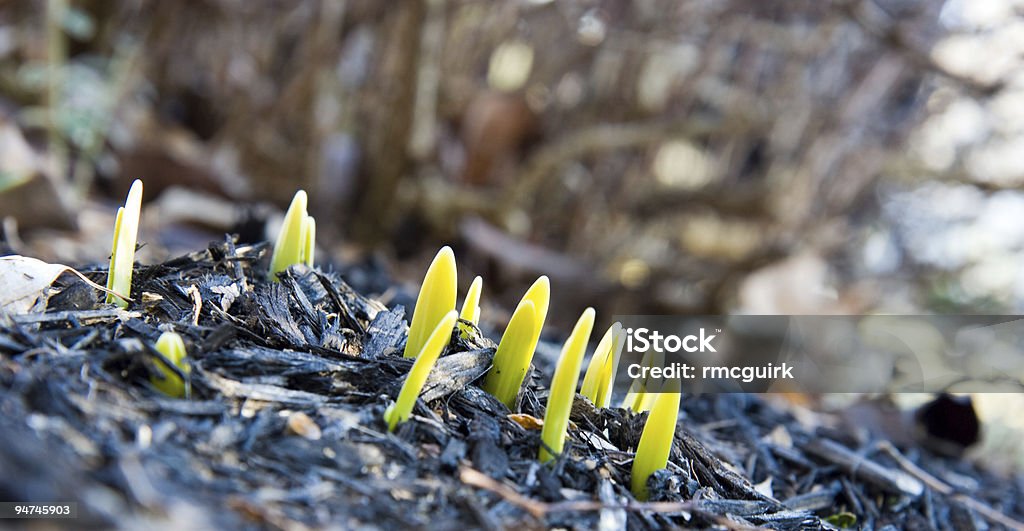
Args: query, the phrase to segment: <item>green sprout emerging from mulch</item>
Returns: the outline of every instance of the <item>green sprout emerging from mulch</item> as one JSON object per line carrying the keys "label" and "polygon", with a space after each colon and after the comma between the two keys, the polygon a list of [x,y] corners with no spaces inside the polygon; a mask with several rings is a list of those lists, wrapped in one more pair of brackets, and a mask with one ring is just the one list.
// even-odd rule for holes
{"label": "green sprout emerging from mulch", "polygon": [[438,323],[425,343],[416,356],[415,361],[400,391],[395,403],[390,406],[385,410],[384,417],[390,431],[394,431],[398,424],[407,420],[432,368],[443,350],[447,345],[458,318],[458,314],[453,309]]}
{"label": "green sprout emerging from mulch", "polygon": [[106,302],[116,304],[121,307],[127,307],[131,292],[131,285],[138,230],[140,222],[143,185],[142,180],[134,180],[126,200],[125,206],[118,209],[116,215],[113,240],[107,277],[107,289]]}
{"label": "green sprout emerging from mulch", "polygon": [[151,383],[160,391],[173,398],[184,398],[188,396],[190,367],[187,358],[186,348],[183,340],[179,334],[172,332],[163,332],[155,343],[155,348],[161,355],[158,367],[158,373],[150,377]]}
{"label": "green sprout emerging from mulch", "polygon": [[531,364],[546,318],[550,297],[550,284],[547,276],[542,276],[527,290],[512,316],[502,337],[495,355],[492,368],[483,384],[484,389],[494,395],[509,408],[513,407]]}
{"label": "green sprout emerging from mulch", "polygon": [[316,226],[314,218],[307,213],[307,205],[308,199],[305,191],[299,189],[294,196],[286,213],[273,248],[270,262],[269,275],[272,280],[277,281],[277,274],[291,266],[298,264],[304,264],[309,267],[313,266],[315,258],[315,246]]}

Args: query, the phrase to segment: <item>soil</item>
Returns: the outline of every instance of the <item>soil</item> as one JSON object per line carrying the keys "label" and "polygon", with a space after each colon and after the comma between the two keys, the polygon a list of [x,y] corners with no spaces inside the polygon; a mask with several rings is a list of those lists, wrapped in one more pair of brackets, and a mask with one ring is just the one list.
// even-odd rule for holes
{"label": "soil", "polygon": [[[468,340],[455,335],[434,369],[409,421],[390,434],[381,418],[412,364],[400,356],[407,331],[405,310],[362,296],[338,272],[298,267],[287,270],[276,284],[266,278],[267,245],[237,246],[229,238],[204,250],[157,265],[135,267],[132,293],[137,296],[125,311],[103,303],[94,291],[69,280],[53,291],[45,311],[0,320],[0,500],[77,502],[79,515],[72,527],[249,529],[364,528],[499,528],[650,529],[663,527],[813,529],[853,526],[868,529],[963,529],[1018,528],[1024,517],[1024,481],[989,474],[965,460],[797,420],[791,413],[752,394],[685,395],[669,467],[651,477],[652,500],[639,503],[628,490],[631,461],[646,415],[615,408],[599,409],[577,396],[566,452],[545,466],[536,461],[549,374],[534,368],[513,412],[476,386],[492,358],[496,342],[477,331]],[[188,399],[168,399],[149,383],[162,359],[152,346],[161,331],[170,329],[184,336],[192,364]],[[381,272],[361,270],[358,285],[381,280]],[[102,283],[107,273],[96,270],[86,273]]]}

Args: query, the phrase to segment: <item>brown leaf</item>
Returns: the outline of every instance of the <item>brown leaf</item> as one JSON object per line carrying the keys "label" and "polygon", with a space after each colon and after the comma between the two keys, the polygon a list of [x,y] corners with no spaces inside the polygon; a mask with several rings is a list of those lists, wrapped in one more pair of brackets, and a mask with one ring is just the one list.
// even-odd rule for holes
{"label": "brown leaf", "polygon": [[518,424],[525,429],[530,430],[540,430],[543,426],[544,422],[542,420],[527,414],[509,414],[507,417]]}

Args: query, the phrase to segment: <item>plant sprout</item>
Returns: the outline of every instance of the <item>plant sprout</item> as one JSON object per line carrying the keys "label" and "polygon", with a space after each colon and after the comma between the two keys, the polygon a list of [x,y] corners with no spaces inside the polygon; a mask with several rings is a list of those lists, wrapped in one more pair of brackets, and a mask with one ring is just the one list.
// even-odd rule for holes
{"label": "plant sprout", "polygon": [[571,408],[579,376],[579,372],[593,326],[596,311],[588,307],[580,317],[569,337],[564,344],[552,380],[541,436],[542,443],[539,454],[540,462],[547,462],[562,451],[567,430]]}
{"label": "plant sprout", "polygon": [[[640,378],[633,381],[627,394],[623,401],[622,407],[628,409],[638,412],[648,411],[652,407],[656,394],[648,392],[652,382],[644,378]],[[664,366],[664,354],[651,350],[644,355],[641,361],[641,366],[646,367],[657,367]]]}
{"label": "plant sprout", "polygon": [[[472,282],[466,295],[460,315],[461,320],[470,322],[474,325],[478,325],[480,316],[480,308],[479,304],[482,290],[482,278],[478,275]],[[472,331],[471,327],[460,323],[461,338],[468,339]]]}
{"label": "plant sprout", "polygon": [[[550,282],[547,276],[541,276],[534,282],[524,295],[523,299],[531,301],[534,305],[539,325],[535,330],[532,342],[535,347],[538,341],[547,315],[550,298]],[[531,360],[533,353],[531,348]]]}
{"label": "plant sprout", "polygon": [[[531,340],[538,325],[534,303],[524,299],[517,307],[501,339],[495,354],[492,368],[484,384],[484,389],[508,407],[513,408],[521,385],[526,368],[532,356],[534,345]],[[521,360],[527,360],[525,366],[515,363]]]}
{"label": "plant sprout", "polygon": [[579,393],[589,398],[598,407],[607,408],[610,404],[612,387],[624,338],[621,332],[621,324],[615,322],[606,332],[599,343],[589,364]]}
{"label": "plant sprout", "polygon": [[[550,284],[547,276],[541,276],[526,292],[516,309],[504,333],[494,358],[493,365],[484,382],[483,388],[508,406],[512,408],[535,352],[546,316],[550,297]],[[528,310],[532,308],[532,317]]]}
{"label": "plant sprout", "polygon": [[140,217],[143,188],[142,180],[135,179],[130,189],[124,207],[119,208],[116,215],[114,233],[107,283],[107,289],[117,294],[107,293],[106,298],[106,303],[114,303],[123,308],[127,307],[131,292],[131,282],[134,263],[134,256]]}
{"label": "plant sprout", "polygon": [[649,497],[647,481],[652,473],[667,466],[669,454],[673,443],[680,401],[679,380],[672,379],[667,382],[665,387],[654,399],[639,442],[633,464],[631,478],[631,490],[638,500],[646,501]]}
{"label": "plant sprout", "polygon": [[384,419],[387,423],[390,431],[394,431],[397,425],[408,420],[416,400],[429,374],[437,359],[448,343],[458,319],[458,313],[454,310],[450,310],[440,321],[431,333],[416,359],[403,385],[396,401],[387,408],[384,414]]}
{"label": "plant sprout", "polygon": [[316,226],[315,219],[311,216],[307,216],[304,221],[304,226],[305,240],[300,259],[305,265],[312,268],[315,261],[315,246]]}
{"label": "plant sprout", "polygon": [[179,334],[172,332],[164,332],[158,339],[155,345],[156,350],[162,354],[165,359],[158,360],[157,367],[161,374],[149,376],[151,383],[159,390],[170,397],[179,398],[187,396],[189,387],[188,382],[183,380],[175,371],[166,365],[167,361],[173,364],[187,376],[192,372],[186,358],[186,352],[183,340]]}
{"label": "plant sprout", "polygon": [[454,310],[456,304],[457,284],[457,273],[454,253],[450,247],[445,246],[437,253],[426,273],[414,309],[404,353],[404,358],[414,358],[419,354],[438,324],[450,312]]}
{"label": "plant sprout", "polygon": [[271,279],[277,283],[277,274],[293,265],[301,263],[312,268],[315,256],[315,220],[307,214],[307,193],[300,189],[295,195],[286,213],[273,250],[269,272]]}

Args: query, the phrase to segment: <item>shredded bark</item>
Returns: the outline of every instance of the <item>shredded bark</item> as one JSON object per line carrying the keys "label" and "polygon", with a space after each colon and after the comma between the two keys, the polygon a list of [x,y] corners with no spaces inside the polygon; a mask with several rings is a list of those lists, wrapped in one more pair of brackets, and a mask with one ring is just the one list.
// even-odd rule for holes
{"label": "shredded bark", "polygon": [[[668,468],[650,477],[651,500],[641,504],[629,492],[630,469],[645,417],[619,408],[600,409],[577,396],[565,452],[547,466],[536,461],[549,375],[532,370],[514,412],[477,387],[491,363],[496,344],[475,328],[466,340],[457,331],[432,372],[409,421],[390,434],[381,418],[413,363],[400,356],[407,332],[404,312],[358,294],[338,273],[295,267],[283,273],[278,284],[265,278],[265,246],[236,246],[231,240],[162,264],[137,267],[134,277],[135,300],[125,312],[82,297],[52,297],[46,312],[0,319],[0,495],[5,500],[78,502],[81,525],[129,528],[165,523],[184,528],[428,527],[432,529],[539,527],[652,529],[670,526],[727,528],[834,529],[835,516],[848,512],[862,528],[1021,528],[1024,512],[1020,483],[990,475],[966,461],[824,428],[808,429],[789,414],[751,395],[686,396]],[[158,356],[150,345],[167,328],[185,337],[192,366],[189,399],[169,399],[148,383]]]}

